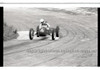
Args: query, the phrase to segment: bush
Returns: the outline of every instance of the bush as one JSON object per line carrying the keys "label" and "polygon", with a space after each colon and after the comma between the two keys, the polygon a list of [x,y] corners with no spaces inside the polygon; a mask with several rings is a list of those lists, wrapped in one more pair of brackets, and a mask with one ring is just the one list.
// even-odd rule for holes
{"label": "bush", "polygon": [[15,30],[12,26],[8,26],[5,22],[3,25],[3,41],[5,41],[17,38],[18,36],[17,30]]}

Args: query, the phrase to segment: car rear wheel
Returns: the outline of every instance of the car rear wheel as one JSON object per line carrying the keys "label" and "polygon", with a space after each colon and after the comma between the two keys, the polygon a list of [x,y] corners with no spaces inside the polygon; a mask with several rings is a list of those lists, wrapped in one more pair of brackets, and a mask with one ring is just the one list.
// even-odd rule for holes
{"label": "car rear wheel", "polygon": [[56,37],[59,37],[59,26],[57,26],[56,29]]}
{"label": "car rear wheel", "polygon": [[53,28],[52,33],[52,40],[55,40],[55,30]]}
{"label": "car rear wheel", "polygon": [[39,37],[39,26],[37,26],[37,37]]}
{"label": "car rear wheel", "polygon": [[37,31],[37,37],[39,37],[39,31]]}

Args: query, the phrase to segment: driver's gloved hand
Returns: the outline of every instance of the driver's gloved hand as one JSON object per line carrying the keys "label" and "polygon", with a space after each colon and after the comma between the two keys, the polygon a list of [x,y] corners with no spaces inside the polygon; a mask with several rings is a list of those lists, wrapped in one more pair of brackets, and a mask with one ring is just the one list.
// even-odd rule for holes
{"label": "driver's gloved hand", "polygon": [[49,28],[46,29],[49,30]]}

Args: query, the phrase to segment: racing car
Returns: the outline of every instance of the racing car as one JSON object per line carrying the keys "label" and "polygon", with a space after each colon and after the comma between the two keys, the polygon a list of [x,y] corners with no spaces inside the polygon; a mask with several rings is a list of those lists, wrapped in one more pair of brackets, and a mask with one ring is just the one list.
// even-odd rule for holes
{"label": "racing car", "polygon": [[44,37],[48,35],[50,35],[52,40],[55,40],[56,37],[59,37],[59,26],[56,26],[56,28],[49,28],[49,31],[46,27],[42,27],[40,30],[39,27],[40,26],[37,26],[36,31],[32,28],[30,28],[29,33],[29,39],[32,40],[33,40],[35,35],[38,37]]}

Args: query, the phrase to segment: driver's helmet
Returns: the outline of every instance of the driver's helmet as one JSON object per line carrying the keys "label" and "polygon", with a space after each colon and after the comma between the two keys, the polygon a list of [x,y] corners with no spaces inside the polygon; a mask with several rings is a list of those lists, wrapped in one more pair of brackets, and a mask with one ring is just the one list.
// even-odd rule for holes
{"label": "driver's helmet", "polygon": [[44,19],[40,19],[40,22],[43,23],[44,21]]}

